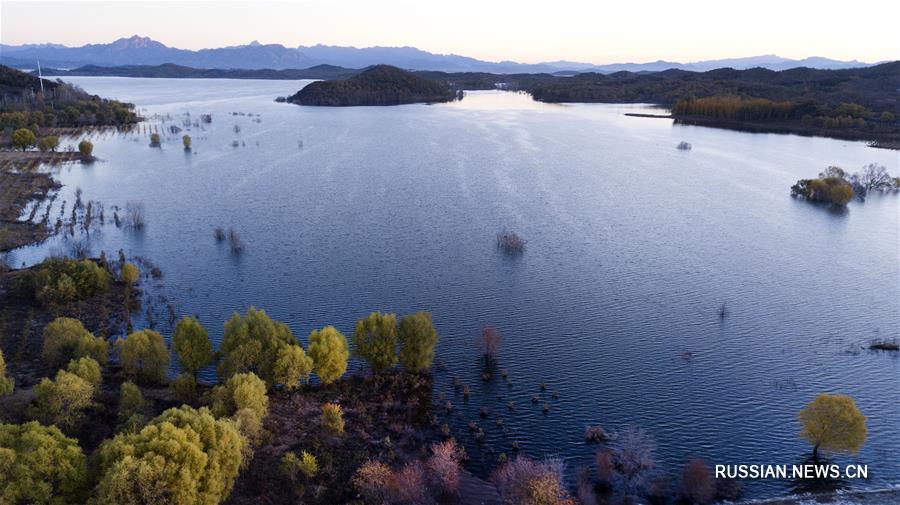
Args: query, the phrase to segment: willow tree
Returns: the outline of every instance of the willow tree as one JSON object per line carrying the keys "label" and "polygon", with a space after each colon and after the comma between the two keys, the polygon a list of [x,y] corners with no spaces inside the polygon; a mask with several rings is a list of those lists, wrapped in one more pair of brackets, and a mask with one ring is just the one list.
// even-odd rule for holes
{"label": "willow tree", "polygon": [[439,339],[437,332],[433,325],[431,314],[423,311],[415,314],[405,316],[400,320],[398,336],[400,344],[399,360],[403,367],[410,371],[417,372],[429,369],[434,359],[434,349]]}
{"label": "willow tree", "polygon": [[66,437],[56,426],[44,426],[35,421],[23,424],[0,424],[0,504],[51,504],[84,503],[87,477],[86,459],[76,439]]}
{"label": "willow tree", "polygon": [[334,326],[327,326],[320,330],[313,330],[309,337],[309,346],[308,355],[313,359],[314,371],[323,384],[329,384],[338,379],[346,372],[349,354],[346,338]]}
{"label": "willow tree", "polygon": [[397,343],[397,323],[395,314],[374,312],[367,317],[357,321],[353,336],[353,354],[363,359],[369,364],[373,371],[377,372],[391,368],[397,363],[396,347]]}
{"label": "willow tree", "polygon": [[99,364],[93,359],[88,357],[84,357],[69,362],[66,369],[67,372],[74,374],[91,384],[94,388],[95,392],[99,392],[102,382],[102,372]]}
{"label": "willow tree", "polygon": [[85,410],[93,405],[94,387],[91,383],[75,374],[59,369],[54,380],[45,378],[34,387],[34,403],[29,410],[33,417],[45,424],[55,424],[63,428],[73,428],[81,422]]}
{"label": "willow tree", "polygon": [[271,319],[266,313],[251,306],[243,317],[236,313],[224,324],[224,334],[220,348],[222,359],[218,367],[218,374],[226,380],[236,373],[253,372],[270,384],[274,384],[274,365],[280,349],[288,345],[297,345],[297,340],[287,325]]}
{"label": "willow tree", "polygon": [[184,316],[177,324],[172,337],[172,345],[179,359],[179,363],[185,371],[195,377],[200,369],[209,364],[214,356],[213,348],[206,329],[195,317]]}
{"label": "willow tree", "polygon": [[313,360],[307,356],[303,349],[300,345],[291,345],[282,347],[279,351],[274,367],[274,381],[278,384],[282,384],[287,390],[293,390],[301,384],[308,382],[310,374],[313,369]]}
{"label": "willow tree", "polygon": [[801,436],[813,445],[813,458],[817,460],[820,449],[833,453],[856,453],[863,445],[867,436],[866,418],[858,409],[853,399],[846,395],[825,393],[819,395],[802,409],[798,416],[802,427]]}
{"label": "willow tree", "polygon": [[240,467],[245,441],[232,420],[214,418],[207,408],[196,409],[188,406],[166,410],[138,432],[121,434],[102,444],[96,452],[97,471],[99,478],[96,494],[97,504],[124,505],[154,503],[177,503],[183,505],[214,505],[222,502],[229,496]]}
{"label": "willow tree", "polygon": [[108,344],[104,339],[95,336],[87,330],[79,320],[71,318],[60,317],[55,319],[44,328],[43,337],[42,357],[49,367],[55,369],[67,364],[71,360],[89,356],[101,365],[106,363],[108,358]]}
{"label": "willow tree", "polygon": [[137,379],[145,382],[162,383],[166,380],[169,363],[169,353],[162,336],[158,333],[152,330],[145,329],[131,333],[125,339],[121,339],[116,343],[119,347],[122,367],[128,377],[132,379]]}

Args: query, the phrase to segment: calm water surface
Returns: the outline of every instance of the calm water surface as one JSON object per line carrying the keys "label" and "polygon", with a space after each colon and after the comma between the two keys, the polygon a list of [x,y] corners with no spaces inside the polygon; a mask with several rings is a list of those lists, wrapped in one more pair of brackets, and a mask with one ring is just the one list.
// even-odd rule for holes
{"label": "calm water surface", "polygon": [[[98,164],[60,168],[61,200],[73,201],[75,187],[107,206],[143,201],[148,224],[141,234],[106,226],[89,234],[90,251],[145,256],[163,269],[164,279],[144,283],[174,302],[180,314],[197,314],[218,341],[226,317],[253,304],[290,325],[303,342],[311,329],[332,323],[349,336],[355,320],[375,309],[403,313],[430,309],[441,336],[435,401],[451,400],[458,410],[449,420],[466,444],[476,470],[517,440],[530,456],[557,454],[567,459],[570,471],[591,461],[594,448],[582,441],[586,424],[599,424],[611,431],[630,425],[645,428],[656,438],[661,470],[677,473],[686,458],[699,455],[711,463],[798,463],[810,448],[798,437],[797,412],[820,391],[849,393],[868,418],[869,438],[860,455],[838,461],[869,464],[870,481],[850,483],[855,488],[900,485],[900,358],[864,349],[872,338],[896,338],[900,332],[899,196],[874,196],[839,213],[789,198],[790,184],[835,164],[854,171],[869,163],[884,164],[894,176],[900,169],[897,152],[868,148],[857,142],[677,126],[668,121],[623,116],[641,106],[537,104],[524,95],[473,91],[461,103],[373,108],[316,108],[274,103],[272,98],[293,93],[306,82],[100,78],[72,78],[90,92],[133,102],[148,115],[171,116],[146,122],[141,133],[93,135]],[[480,327],[495,324],[505,337],[499,361],[513,383],[482,381],[472,342]],[[149,148],[147,127],[182,126],[183,114],[212,113],[212,124],[191,128],[195,152],[184,153],[179,135],[165,134],[162,149]],[[31,263],[71,247],[69,238],[11,252],[10,264]],[[511,258],[495,249],[496,232],[514,229],[529,241],[523,255]],[[493,455],[478,449],[465,427],[483,405],[491,409],[491,419],[482,420]],[[212,238],[215,226],[238,230],[247,246],[238,258]],[[790,491],[789,481],[746,482],[747,496],[766,497]],[[468,403],[450,385],[454,375],[473,389]],[[538,405],[530,402],[543,380],[549,388]],[[674,149],[682,139],[694,145],[689,152]],[[498,413],[505,420],[506,434],[494,425]],[[721,321],[717,311],[724,301],[730,314]],[[515,413],[505,411],[508,399],[516,403]]]}

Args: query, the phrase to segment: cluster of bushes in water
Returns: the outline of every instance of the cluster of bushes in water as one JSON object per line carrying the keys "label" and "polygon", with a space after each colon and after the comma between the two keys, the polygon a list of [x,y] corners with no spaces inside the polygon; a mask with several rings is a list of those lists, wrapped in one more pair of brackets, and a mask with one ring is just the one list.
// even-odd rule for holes
{"label": "cluster of bushes in water", "polygon": [[859,173],[849,174],[839,167],[833,166],[829,167],[815,179],[801,179],[791,187],[791,196],[803,198],[813,202],[827,203],[839,206],[844,206],[854,198],[864,199],[869,192],[874,191],[883,192],[900,190],[900,177],[891,177],[884,166],[869,164]]}

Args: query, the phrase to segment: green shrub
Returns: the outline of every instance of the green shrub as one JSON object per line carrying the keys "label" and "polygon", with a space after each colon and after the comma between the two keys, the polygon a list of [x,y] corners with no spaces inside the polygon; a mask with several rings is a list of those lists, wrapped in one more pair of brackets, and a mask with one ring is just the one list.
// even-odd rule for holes
{"label": "green shrub", "polygon": [[85,139],[85,140],[80,141],[78,145],[78,149],[81,155],[85,157],[89,157],[92,156],[93,144],[89,141]]}
{"label": "green shrub", "polygon": [[88,357],[84,357],[69,362],[66,371],[76,375],[89,383],[93,386],[95,392],[99,392],[102,382],[102,372],[100,366],[96,360]]}
{"label": "green shrub", "polygon": [[91,383],[72,373],[59,369],[54,380],[45,378],[38,384],[34,388],[35,401],[31,408],[32,417],[46,424],[55,424],[63,428],[72,428],[79,424],[83,417],[85,410],[93,405],[94,388]]}
{"label": "green shrub", "polygon": [[375,372],[381,371],[393,367],[397,362],[396,348],[397,344],[397,323],[395,314],[385,314],[378,312],[373,312],[367,317],[357,321],[353,336],[353,354],[365,360]]}
{"label": "green shrub", "polygon": [[84,503],[87,477],[85,457],[76,440],[67,437],[55,426],[43,426],[35,421],[23,424],[0,424],[0,499],[0,503],[13,505],[22,504],[54,504]]}
{"label": "green shrub", "polygon": [[297,345],[297,341],[287,324],[271,320],[264,311],[250,307],[243,318],[237,312],[225,323],[224,334],[220,349],[222,360],[218,367],[219,376],[226,380],[235,374],[243,372],[253,372],[269,384],[274,384],[274,366],[279,350],[285,345]]}
{"label": "green shrub", "polygon": [[44,329],[42,355],[45,362],[52,369],[58,368],[71,361],[86,357],[91,358],[99,364],[106,364],[108,357],[108,343],[103,339],[95,336],[85,329],[79,320],[70,318],[60,317],[48,324]]}
{"label": "green shrub", "polygon": [[322,407],[322,412],[321,423],[323,427],[335,433],[342,434],[344,431],[343,409],[339,405],[332,403],[325,403]]}
{"label": "green shrub", "polygon": [[96,452],[97,469],[99,478],[96,494],[98,504],[128,505],[132,504],[175,503],[182,505],[213,505],[224,501],[230,493],[242,462],[242,456],[245,443],[232,420],[215,419],[208,410],[183,406],[176,409],[169,409],[136,433],[123,433],[102,444]]}
{"label": "green shrub", "polygon": [[313,330],[309,337],[309,349],[308,353],[314,364],[314,370],[323,384],[329,384],[340,378],[346,372],[349,353],[346,338],[334,326],[327,326],[321,330]]}
{"label": "green shrub", "polygon": [[124,371],[129,378],[150,383],[165,383],[169,364],[169,353],[162,336],[157,332],[145,329],[131,333],[125,338],[117,341],[121,357],[121,363]]}
{"label": "green shrub", "polygon": [[300,458],[293,452],[285,453],[282,458],[280,467],[283,474],[292,480],[296,480],[299,473],[308,479],[314,477],[318,474],[319,468],[317,458],[307,451],[302,451]]}
{"label": "green shrub", "polygon": [[415,372],[422,371],[430,368],[434,358],[434,349],[439,339],[437,332],[433,325],[431,314],[423,311],[415,314],[404,316],[400,322],[398,336],[400,347],[399,360],[405,369]]}
{"label": "green shrub", "polygon": [[310,374],[313,368],[313,362],[311,358],[306,355],[301,346],[297,345],[289,345],[281,348],[278,353],[274,366],[274,379],[275,383],[283,385],[286,389],[291,390],[295,389],[299,384],[308,382]]}
{"label": "green shrub", "polygon": [[177,324],[172,337],[172,345],[178,357],[181,367],[189,374],[196,376],[197,372],[211,362],[214,356],[212,345],[207,331],[196,318],[184,316]]}
{"label": "green shrub", "polygon": [[12,393],[14,389],[14,379],[6,375],[6,364],[3,355],[2,351],[0,351],[0,396],[4,396]]}

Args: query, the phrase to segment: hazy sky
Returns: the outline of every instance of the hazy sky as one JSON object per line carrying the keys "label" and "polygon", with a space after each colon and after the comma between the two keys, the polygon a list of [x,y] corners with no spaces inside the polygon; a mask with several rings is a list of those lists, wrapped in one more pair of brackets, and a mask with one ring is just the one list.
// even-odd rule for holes
{"label": "hazy sky", "polygon": [[900,40],[896,23],[900,16],[900,2],[879,0],[855,3],[828,1],[759,0],[739,2],[696,0],[635,0],[611,2],[562,0],[480,0],[443,0],[439,1],[359,0],[259,2],[200,1],[196,2],[28,2],[0,1],[0,42],[7,44],[55,42],[70,45],[104,42],[136,34],[148,36],[170,46],[192,49],[244,44],[254,40],[291,46],[317,44],[364,46],[415,46],[435,53],[454,53],[488,60],[545,61],[562,59],[595,63],[664,60],[685,61],[770,54],[793,58],[814,56],[871,61],[900,59]]}

